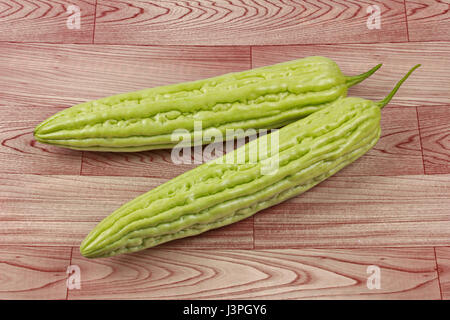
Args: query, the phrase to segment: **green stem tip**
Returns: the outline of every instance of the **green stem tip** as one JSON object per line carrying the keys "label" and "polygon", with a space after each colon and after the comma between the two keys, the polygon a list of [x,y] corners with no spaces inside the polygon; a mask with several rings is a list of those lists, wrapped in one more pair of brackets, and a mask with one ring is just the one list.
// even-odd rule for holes
{"label": "green stem tip", "polygon": [[354,76],[346,77],[346,81],[347,87],[350,87],[359,83],[371,76],[374,73],[383,65],[381,64],[379,64],[377,65],[368,71],[362,74]]}
{"label": "green stem tip", "polygon": [[404,82],[412,73],[414,70],[421,66],[421,64],[417,64],[409,70],[407,74],[399,81],[397,83],[390,93],[382,100],[376,103],[380,108],[382,108],[389,103],[400,87]]}

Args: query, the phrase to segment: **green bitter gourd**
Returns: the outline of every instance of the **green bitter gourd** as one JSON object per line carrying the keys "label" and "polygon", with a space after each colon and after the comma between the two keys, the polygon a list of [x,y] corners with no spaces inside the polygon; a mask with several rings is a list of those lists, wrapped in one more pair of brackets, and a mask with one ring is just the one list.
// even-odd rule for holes
{"label": "green bitter gourd", "polygon": [[[386,98],[379,102],[375,102],[355,97],[342,98],[305,118],[290,124],[277,131],[279,142],[277,152],[270,152],[272,141],[269,137],[275,133],[258,138],[224,156],[199,166],[159,186],[124,205],[98,224],[83,241],[80,248],[81,254],[88,258],[104,257],[141,250],[172,240],[195,235],[242,220],[263,209],[281,202],[306,191],[357,159],[374,146],[380,137],[380,109],[388,103],[400,86],[418,65],[404,76]],[[271,161],[276,157],[278,165],[269,175],[262,172],[262,167]],[[258,150],[258,145],[269,152],[257,153],[257,162],[250,161],[253,150]],[[226,159],[236,159],[244,155],[245,163],[227,163]]]}
{"label": "green bitter gourd", "polygon": [[322,108],[334,100],[347,95],[347,88],[364,80],[376,71],[381,65],[376,66],[364,74],[348,77],[344,76],[335,62],[325,57],[308,57],[292,61],[197,81],[157,87],[135,92],[121,94],[77,105],[57,113],[37,126],[34,132],[35,139],[40,142],[80,150],[130,152],[174,147],[179,141],[171,134],[178,129],[184,129],[193,135],[196,121],[201,122],[203,133],[199,142],[196,137],[191,137],[192,144],[203,144],[217,139],[218,129],[224,138],[227,129],[268,129],[277,128],[306,116]]}

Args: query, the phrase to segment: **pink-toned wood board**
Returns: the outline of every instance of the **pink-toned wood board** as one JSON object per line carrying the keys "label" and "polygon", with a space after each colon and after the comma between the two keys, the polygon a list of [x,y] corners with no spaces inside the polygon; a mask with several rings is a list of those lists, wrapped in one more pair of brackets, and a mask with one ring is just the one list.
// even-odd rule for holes
{"label": "pink-toned wood board", "polygon": [[414,41],[424,41],[439,40],[448,41],[450,38],[450,20],[449,1],[432,0],[422,0],[418,1],[414,0],[405,0],[407,12],[407,19],[409,35],[409,40]]}
{"label": "pink-toned wood board", "polygon": [[[35,0],[31,1],[21,0],[0,0],[0,41],[31,42],[74,43],[92,43],[94,34],[94,25],[96,4],[96,0],[63,0],[53,1]],[[80,28],[74,28],[71,18],[79,11],[80,15]],[[78,10],[72,10],[70,6],[76,6]]]}
{"label": "pink-toned wood board", "polygon": [[[192,1],[83,0],[65,1],[0,1],[0,299],[378,299],[450,299],[450,136],[449,132],[450,106],[450,14],[448,1],[435,0],[343,1],[246,0]],[[332,57],[346,75],[360,74],[382,61],[383,67],[367,80],[350,89],[348,94],[376,100],[382,99],[409,68],[418,63],[423,64],[405,83],[382,113],[382,135],[376,146],[360,159],[305,194],[263,211],[241,222],[194,237],[173,241],[155,248],[128,255],[96,260],[84,259],[79,252],[79,244],[87,233],[102,219],[126,202],[197,165],[193,164],[175,165],[168,150],[133,153],[102,153],[68,150],[37,143],[32,134],[36,125],[56,112],[82,102],[128,91],[192,80],[268,65],[312,55]],[[381,271],[381,289],[368,290],[367,283],[367,266],[378,266]],[[68,266],[80,267],[81,289],[69,289],[66,284]],[[369,6],[375,4],[381,8],[380,29],[368,29]],[[80,7],[80,29],[68,29],[69,5]]]}
{"label": "pink-toned wood board", "polygon": [[420,133],[422,142],[424,161],[425,172],[429,174],[450,173],[450,105],[443,106],[436,106],[424,107],[418,110],[420,122]]}
{"label": "pink-toned wood board", "polygon": [[0,173],[20,173],[43,174],[80,174],[82,158],[82,153],[77,151],[67,150],[37,143],[34,139],[33,134],[34,127],[40,123],[39,118],[49,116],[55,112],[55,108],[32,106],[0,105],[0,114],[2,114],[2,119],[0,122],[0,141],[2,142],[0,146]]}
{"label": "pink-toned wood board", "polygon": [[63,45],[26,43],[0,43],[0,84],[3,92],[0,96],[0,104],[11,105],[66,107],[89,100],[140,89],[209,77],[229,72],[245,70],[251,67],[249,47],[169,47],[106,45],[81,45],[67,44]]}
{"label": "pink-toned wood board", "polygon": [[[80,267],[83,284],[81,290],[69,290],[68,299],[119,299],[124,297],[132,299],[440,299],[440,293],[433,249],[427,248],[392,249],[388,248],[373,248],[362,250],[298,250],[294,249],[274,250],[177,250],[157,249],[127,256],[97,260],[87,260],[74,249],[72,263]],[[367,268],[373,264],[380,268],[380,289],[369,290],[366,284],[368,275]]]}
{"label": "pink-toned wood board", "polygon": [[67,266],[70,264],[71,254],[71,247],[37,247],[15,246],[6,246],[0,245],[0,299],[55,299],[62,300],[67,298],[66,273]]}
{"label": "pink-toned wood board", "polygon": [[[238,0],[224,1],[181,2],[172,0],[154,2],[131,0],[122,1],[98,0],[79,0],[51,2],[15,0],[17,1],[0,1],[0,31],[0,41],[68,43],[92,43],[167,45],[264,45],[278,44],[383,42],[445,40],[449,39],[448,27],[449,21],[448,5],[445,1],[429,0],[419,2],[410,0],[392,0],[375,3],[371,1],[357,1],[342,2],[329,0],[312,2],[286,1],[242,1]],[[380,28],[371,29],[367,27],[368,16],[373,12],[368,8],[375,4],[379,6],[381,15]],[[80,13],[80,29],[69,28],[67,22],[74,13],[69,6],[78,6]]]}
{"label": "pink-toned wood board", "polygon": [[374,5],[372,1],[298,1],[292,0],[280,1],[254,0],[246,1],[236,0],[200,1],[202,2],[168,0],[153,2],[129,0],[121,1],[98,0],[95,35],[94,42],[99,43],[106,43],[176,45],[194,44],[199,45],[260,45],[308,43],[336,43],[407,41],[407,34],[404,1],[386,1],[377,3],[383,18],[381,29],[367,29],[368,6]]}
{"label": "pink-toned wood board", "polygon": [[[166,244],[195,248],[215,247],[220,248],[283,248],[296,247],[306,248],[325,247],[329,248],[381,246],[413,246],[450,245],[450,197],[449,175],[361,176],[343,176],[339,173],[302,195],[256,214],[254,218],[197,236]],[[0,240],[3,244],[64,245],[76,246],[99,221],[126,202],[168,180],[152,178],[97,176],[41,175],[2,174],[0,178],[0,201],[1,208]]]}
{"label": "pink-toned wood board", "polygon": [[[27,154],[26,149],[33,143],[31,133],[34,126],[52,113],[77,103],[117,93],[181,81],[198,79],[223,73],[247,69],[251,66],[250,53],[254,67],[275,63],[308,55],[320,54],[329,56],[336,60],[347,75],[361,73],[382,60],[385,65],[375,75],[349,90],[349,94],[380,100],[408,68],[419,62],[424,63],[400,90],[392,103],[383,112],[383,138],[373,151],[362,161],[362,165],[352,167],[353,174],[423,174],[419,135],[414,105],[419,109],[426,104],[450,104],[450,98],[446,88],[450,86],[448,78],[450,62],[450,45],[436,42],[431,48],[425,43],[412,44],[392,44],[389,51],[386,44],[326,46],[312,46],[254,47],[251,52],[249,47],[148,47],[88,45],[2,44],[6,64],[0,66],[5,72],[0,77],[0,83],[9,94],[0,96],[6,120],[14,119],[0,126],[6,126],[3,139],[9,139],[0,149],[5,158],[17,153]],[[81,173],[87,175],[111,175],[172,177],[189,169],[192,165],[172,166],[168,150],[131,154],[93,153],[72,152],[73,156],[83,158],[83,164],[72,169],[81,168]],[[26,163],[25,158],[17,160],[17,164],[6,169],[0,167],[0,171],[23,173],[55,173],[56,168],[51,162],[38,165]],[[15,121],[31,106],[40,109],[31,111],[34,115],[31,122]],[[367,56],[358,55],[358,49],[367,52]],[[38,143],[33,148],[48,148]],[[36,63],[21,63],[30,60],[36,59]],[[13,142],[18,150],[10,147]],[[52,77],[46,75],[50,69]],[[30,69],[33,76],[30,81]]]}
{"label": "pink-toned wood board", "polygon": [[256,248],[302,247],[300,248],[382,246],[395,246],[446,245],[450,242],[448,235],[450,228],[450,187],[448,175],[391,176],[387,177],[375,176],[343,177],[336,175],[322,183],[311,191],[255,215],[254,226],[255,230],[254,239]]}
{"label": "pink-toned wood board", "polygon": [[[92,176],[44,175],[1,174],[0,179],[0,210],[1,214],[0,235],[0,243],[12,245],[28,245],[77,246],[92,228],[101,220],[124,203],[168,180],[165,179],[126,177]],[[243,222],[210,232],[200,237],[185,239],[167,244],[168,247],[222,248],[239,248],[244,249],[253,248],[253,219],[251,218]]]}

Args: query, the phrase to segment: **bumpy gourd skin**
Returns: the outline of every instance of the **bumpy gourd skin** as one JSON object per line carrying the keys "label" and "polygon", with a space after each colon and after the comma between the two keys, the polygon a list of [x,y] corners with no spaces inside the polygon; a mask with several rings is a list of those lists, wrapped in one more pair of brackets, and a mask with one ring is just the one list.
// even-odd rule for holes
{"label": "bumpy gourd skin", "polygon": [[[380,137],[380,109],[387,105],[402,84],[419,65],[416,65],[400,80],[388,96],[378,103],[359,98],[341,98],[307,117],[287,125],[275,133],[258,138],[222,157],[199,166],[171,180],[125,204],[97,225],[84,240],[80,247],[81,254],[88,258],[106,257],[124,253],[134,252],[176,239],[191,236],[245,219],[259,211],[302,193],[324,180],[357,159],[374,146]],[[278,148],[272,148],[272,143],[278,143]]]}
{"label": "bumpy gourd skin", "polygon": [[177,129],[185,129],[193,134],[195,121],[201,121],[203,129],[202,141],[195,143],[206,143],[211,141],[207,128],[215,128],[214,132],[217,136],[217,129],[224,134],[227,129],[244,129],[277,128],[306,116],[321,109],[334,100],[346,96],[347,88],[367,78],[381,66],[379,65],[361,75],[350,77],[344,76],[335,62],[325,57],[310,57],[274,65],[202,80],[152,88],[140,91],[122,94],[80,104],[57,113],[37,126],[34,132],[36,140],[43,143],[80,150],[129,152],[156,149],[171,148],[179,142],[172,140],[172,132]]}
{"label": "bumpy gourd skin", "polygon": [[[260,157],[256,163],[251,163],[250,150],[257,150],[257,144],[268,145],[271,141],[267,136],[259,138],[235,150],[231,155],[237,160],[240,154],[245,153],[245,164],[224,164],[224,159],[220,158],[199,166],[171,180],[127,203],[101,222],[87,237],[83,242],[80,250],[83,255],[90,258],[104,257],[141,250],[175,239],[194,235],[244,219],[261,210],[304,192],[335,173],[361,156],[377,142],[380,136],[380,106],[373,102],[358,98],[343,98],[303,119],[290,124],[279,130],[279,152]],[[271,174],[264,173],[261,167],[278,154],[278,169]]]}

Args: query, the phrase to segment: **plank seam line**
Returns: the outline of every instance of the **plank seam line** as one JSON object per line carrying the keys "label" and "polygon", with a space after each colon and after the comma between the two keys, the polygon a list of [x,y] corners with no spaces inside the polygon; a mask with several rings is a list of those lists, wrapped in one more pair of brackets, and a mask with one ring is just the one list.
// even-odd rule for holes
{"label": "plank seam line", "polygon": [[439,288],[440,296],[441,300],[443,300],[443,296],[442,292],[440,276],[439,269],[438,261],[437,260],[436,247],[433,247],[435,259],[435,264],[437,275],[438,284]]}
{"label": "plank seam line", "polygon": [[402,1],[404,2],[404,13],[405,17],[406,29],[408,43],[410,40],[409,33],[408,20],[407,13],[406,0]]}
{"label": "plank seam line", "polygon": [[[444,248],[450,248],[448,244],[444,243],[436,244],[438,243],[427,244],[423,244],[407,245],[403,244],[395,245],[382,244],[378,245],[338,246],[307,246],[299,247],[301,246],[290,247],[286,246],[287,249],[306,250],[332,251],[337,250],[348,250],[363,251],[367,249],[391,249],[395,250],[412,249],[421,249]],[[211,251],[215,251],[219,250],[224,251],[254,251],[248,245],[237,248],[235,247],[211,247],[188,245],[174,245],[170,246],[166,243],[151,248],[147,248],[134,254],[145,254],[145,252],[155,250],[164,250],[169,251],[176,250]],[[69,245],[26,245],[24,246],[20,244],[1,244],[0,248],[8,247],[9,248],[14,247],[34,249],[37,248],[68,248],[78,250],[80,246],[75,244]],[[262,248],[256,251],[266,251],[266,249]],[[70,263],[73,259],[72,254],[72,250]],[[282,249],[281,245],[278,249]]]}
{"label": "plank seam line", "polygon": [[418,108],[416,105],[416,113],[418,129],[419,137],[419,141],[421,152],[422,159],[423,171],[424,175],[426,175],[426,167],[424,161],[424,153],[422,141],[420,126],[420,122],[419,117]]}
{"label": "plank seam line", "polygon": [[[246,47],[250,44],[223,44],[211,45],[189,44],[178,45],[168,44],[157,44],[153,43],[145,44],[134,43],[120,42],[100,42],[96,41],[95,44],[98,45],[125,46],[145,47],[149,46],[154,47],[172,47],[179,48],[183,47],[204,48],[238,47]],[[296,43],[274,44],[252,44],[252,46],[257,47],[273,47],[296,46],[306,46],[304,47],[313,46],[324,46],[347,45],[370,45],[381,44],[379,45],[388,44],[406,44],[410,42],[403,40],[397,40],[399,41],[375,42],[336,42],[314,43]],[[415,41],[418,42],[422,42],[426,43],[433,42],[443,42],[450,43],[450,41],[446,40],[430,40],[426,41]],[[58,42],[33,42],[39,44],[39,43],[56,44],[68,44],[70,43]],[[32,42],[15,42],[18,43],[34,43]],[[5,42],[13,42],[11,41],[2,41]],[[88,42],[83,44],[89,44]]]}
{"label": "plank seam line", "polygon": [[[69,265],[72,265],[72,259],[73,251],[74,247],[72,245],[70,253]],[[69,289],[67,283],[66,284],[66,295],[65,300],[68,300],[68,295]]]}
{"label": "plank seam line", "polygon": [[[338,177],[343,178],[368,177],[407,177],[414,176],[418,177],[427,176],[450,176],[450,173],[432,173],[428,174],[402,174],[398,175],[368,174],[359,175],[355,174],[341,175]],[[158,179],[165,180],[165,182],[171,179],[151,176],[133,175],[91,175],[87,174],[81,176],[87,177],[110,178],[115,178],[119,179],[126,178],[133,178],[154,179]],[[10,175],[36,176],[55,177],[61,176],[62,177],[70,176],[79,178],[80,174],[56,174],[34,173],[29,173],[13,172],[1,171],[0,169],[0,173]]]}
{"label": "plank seam line", "polygon": [[[450,40],[414,40],[406,41],[398,40],[400,41],[374,42],[334,42],[320,43],[299,43],[277,44],[252,44],[252,47],[282,47],[299,46],[303,47],[312,46],[325,46],[348,45],[372,45],[395,44],[422,43],[441,43],[450,44]],[[104,42],[95,42],[95,45],[114,46],[143,47],[153,47],[180,48],[184,47],[201,48],[211,48],[234,47],[245,47],[249,46],[248,44],[238,45],[233,44],[221,45],[197,45],[193,44],[179,45],[174,45],[144,44],[123,43],[119,42],[114,43]],[[88,45],[93,44],[88,42],[57,42],[43,41],[39,42],[33,41],[0,40],[0,44],[33,44],[37,45],[41,44],[62,45]]]}
{"label": "plank seam line", "polygon": [[94,14],[94,23],[93,27],[92,40],[92,44],[94,44],[95,37],[96,21],[96,14],[98,2],[97,0],[95,1]]}

